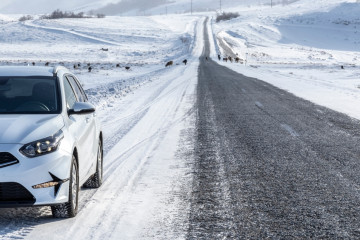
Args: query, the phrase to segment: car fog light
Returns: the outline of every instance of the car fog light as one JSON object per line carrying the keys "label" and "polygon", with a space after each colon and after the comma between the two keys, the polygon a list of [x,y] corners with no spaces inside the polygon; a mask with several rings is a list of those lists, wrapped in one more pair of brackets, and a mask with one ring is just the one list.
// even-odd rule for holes
{"label": "car fog light", "polygon": [[50,175],[52,179],[52,181],[47,182],[39,184],[32,186],[33,189],[38,189],[54,187],[54,196],[56,196],[62,184],[69,181],[69,177],[68,179],[63,179],[63,180],[57,177],[53,174],[49,172]]}
{"label": "car fog light", "polygon": [[31,187],[34,189],[47,188],[55,186],[59,184],[59,182],[48,182],[40,184],[38,184]]}

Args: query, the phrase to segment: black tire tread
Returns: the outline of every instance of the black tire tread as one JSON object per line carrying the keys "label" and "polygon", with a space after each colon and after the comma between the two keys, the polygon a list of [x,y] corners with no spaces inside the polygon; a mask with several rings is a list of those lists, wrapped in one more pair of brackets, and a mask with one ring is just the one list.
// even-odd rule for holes
{"label": "black tire tread", "polygon": [[[98,165],[96,167],[96,171],[94,175],[93,175],[84,183],[83,187],[90,188],[99,188],[102,184],[102,177],[99,176]],[[103,149],[102,148],[102,144],[101,139],[99,143],[101,149],[101,153],[102,153]],[[101,154],[102,157],[101,163],[103,163],[103,154]],[[101,167],[102,169],[102,166]]]}
{"label": "black tire tread", "polygon": [[[53,206],[51,206],[51,208],[52,214],[54,218],[72,218],[76,216],[77,215],[78,205],[78,203],[75,209],[72,205],[72,193],[71,195],[72,188],[71,190],[72,183],[72,179],[70,179],[69,186],[69,198],[68,202],[61,204]],[[73,156],[73,161],[71,166],[70,175],[72,172],[74,162],[75,163],[77,170],[78,173],[78,166],[78,165],[76,161],[75,156]],[[77,197],[78,199],[79,186],[80,185],[77,185],[78,189],[77,190]],[[78,176],[78,174],[77,173],[77,178]]]}

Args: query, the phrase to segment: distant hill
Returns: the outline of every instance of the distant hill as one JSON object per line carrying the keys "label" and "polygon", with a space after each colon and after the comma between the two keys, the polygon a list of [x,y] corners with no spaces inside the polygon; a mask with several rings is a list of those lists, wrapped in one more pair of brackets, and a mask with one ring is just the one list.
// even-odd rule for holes
{"label": "distant hill", "polygon": [[99,9],[96,9],[96,12],[99,12],[104,13],[108,15],[118,15],[123,13],[128,12],[136,11],[141,12],[157,7],[161,5],[168,4],[175,1],[165,0],[150,0],[152,1],[146,0],[122,0],[121,2],[115,3],[111,3],[106,6]]}
{"label": "distant hill", "polygon": [[[104,13],[107,15],[152,15],[182,13],[196,12],[219,11],[220,9],[224,10],[235,7],[242,6],[254,5],[259,4],[266,5],[270,5],[271,1],[269,0],[200,0],[134,0],[121,0],[123,1],[113,4],[109,4],[104,7],[95,10],[95,12]],[[289,4],[298,0],[272,0],[273,4]]]}
{"label": "distant hill", "polygon": [[[0,0],[0,14],[47,14],[57,9],[64,11],[85,12],[92,11],[96,13],[103,13],[107,15],[151,15],[181,13],[189,13],[191,9],[195,12],[214,11],[220,11],[220,1],[222,10],[229,8],[240,6],[244,6],[258,4],[270,4],[270,0],[191,0],[110,0],[30,0]],[[273,4],[284,4],[296,1],[297,0],[272,0]]]}
{"label": "distant hill", "polygon": [[0,0],[0,14],[38,14],[49,13],[57,9],[65,11],[73,11],[78,12],[82,11],[86,12],[93,9],[98,9],[103,7],[107,5],[107,4],[119,2],[121,0],[30,0],[32,1],[26,0]]}

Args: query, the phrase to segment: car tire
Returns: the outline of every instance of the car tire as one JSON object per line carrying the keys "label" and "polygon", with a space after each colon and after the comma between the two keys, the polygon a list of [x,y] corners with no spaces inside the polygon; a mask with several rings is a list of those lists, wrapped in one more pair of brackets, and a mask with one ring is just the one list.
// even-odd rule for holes
{"label": "car tire", "polygon": [[103,152],[102,143],[100,139],[99,141],[97,154],[97,158],[96,171],[94,175],[93,175],[85,182],[84,187],[91,188],[98,188],[102,185],[103,179]]}
{"label": "car tire", "polygon": [[78,165],[75,156],[72,157],[72,162],[71,166],[69,184],[69,198],[68,202],[61,204],[53,206],[51,206],[52,213],[54,218],[71,218],[76,216],[77,214],[78,208],[79,182]]}

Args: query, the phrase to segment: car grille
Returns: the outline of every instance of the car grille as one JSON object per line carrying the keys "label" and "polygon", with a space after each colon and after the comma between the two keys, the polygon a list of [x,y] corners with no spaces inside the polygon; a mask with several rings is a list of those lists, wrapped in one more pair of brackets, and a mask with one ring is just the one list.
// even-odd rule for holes
{"label": "car grille", "polygon": [[0,152],[0,168],[6,167],[11,165],[19,163],[18,159],[11,154],[6,152]]}
{"label": "car grille", "polygon": [[35,199],[33,195],[24,187],[21,185],[17,183],[12,182],[8,182],[6,183],[0,183],[0,204],[33,204],[35,203]]}

